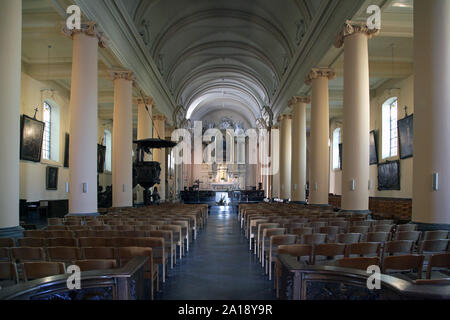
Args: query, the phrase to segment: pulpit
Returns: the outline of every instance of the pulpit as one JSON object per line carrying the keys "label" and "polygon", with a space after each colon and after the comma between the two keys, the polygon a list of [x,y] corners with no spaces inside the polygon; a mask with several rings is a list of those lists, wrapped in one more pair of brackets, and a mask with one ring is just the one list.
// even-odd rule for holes
{"label": "pulpit", "polygon": [[[160,178],[161,168],[159,162],[151,161],[144,161],[145,157],[145,154],[150,154],[152,148],[169,148],[174,147],[176,143],[168,140],[156,139],[151,138],[149,139],[143,139],[134,141],[137,145],[136,150],[137,154],[133,169],[134,179],[134,184],[139,185],[144,188],[143,195],[144,201],[144,205],[150,205],[152,197],[151,191],[149,189],[155,185],[160,183]],[[152,196],[157,198],[157,194]]]}

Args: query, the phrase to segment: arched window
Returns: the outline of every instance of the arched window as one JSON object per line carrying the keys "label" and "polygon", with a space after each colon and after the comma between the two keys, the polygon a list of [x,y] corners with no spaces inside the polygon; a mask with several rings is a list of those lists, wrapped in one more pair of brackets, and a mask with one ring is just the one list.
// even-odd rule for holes
{"label": "arched window", "polygon": [[44,102],[43,115],[43,120],[45,124],[43,137],[42,154],[43,159],[48,160],[50,160],[51,150],[51,139],[52,109],[50,105],[46,102]]}
{"label": "arched window", "polygon": [[336,128],[333,132],[333,137],[332,149],[333,165],[333,169],[339,169],[341,168],[339,154],[339,146],[340,142],[341,130],[340,128]]}
{"label": "arched window", "polygon": [[105,171],[111,172],[112,170],[112,135],[110,131],[109,130],[105,130],[104,133],[104,143],[106,147],[105,160]]}
{"label": "arched window", "polygon": [[60,114],[59,107],[53,101],[49,101],[45,100],[43,103],[43,120],[45,124],[43,137],[42,154],[42,159],[57,162],[59,162],[60,140]]}
{"label": "arched window", "polygon": [[382,107],[382,158],[384,159],[397,156],[398,140],[397,122],[398,116],[397,110],[398,104],[398,97],[393,97],[387,100],[386,100]]}

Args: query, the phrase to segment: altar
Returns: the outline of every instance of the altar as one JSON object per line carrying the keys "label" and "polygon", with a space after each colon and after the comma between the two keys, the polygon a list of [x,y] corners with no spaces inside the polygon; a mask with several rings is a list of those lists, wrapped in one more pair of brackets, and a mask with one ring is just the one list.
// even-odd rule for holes
{"label": "altar", "polygon": [[239,189],[239,184],[236,185],[232,182],[211,182],[210,185],[213,191],[228,191],[235,190]]}

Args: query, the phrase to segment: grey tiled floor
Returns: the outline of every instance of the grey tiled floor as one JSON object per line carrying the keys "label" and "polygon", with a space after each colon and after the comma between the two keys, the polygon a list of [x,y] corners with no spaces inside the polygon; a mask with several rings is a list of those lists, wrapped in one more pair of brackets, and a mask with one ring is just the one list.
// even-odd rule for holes
{"label": "grey tiled floor", "polygon": [[199,234],[196,241],[194,241],[189,253],[169,272],[169,276],[156,299],[167,300],[269,300],[275,299],[273,283],[268,280],[254,255],[248,251],[248,242],[241,233],[236,213],[232,211],[231,206],[226,212],[218,207],[212,207],[207,226]]}

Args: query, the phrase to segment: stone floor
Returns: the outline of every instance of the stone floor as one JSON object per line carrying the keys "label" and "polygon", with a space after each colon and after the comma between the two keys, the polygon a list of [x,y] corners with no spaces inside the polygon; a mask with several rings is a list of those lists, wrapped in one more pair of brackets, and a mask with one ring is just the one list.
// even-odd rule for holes
{"label": "stone floor", "polygon": [[169,272],[170,275],[157,298],[163,300],[225,300],[229,299],[238,300],[272,300],[276,298],[273,288],[273,282],[269,281],[254,255],[248,251],[248,242],[241,232],[234,207],[216,207],[211,207],[210,214],[207,225],[199,234],[196,240],[190,248],[190,252]]}

